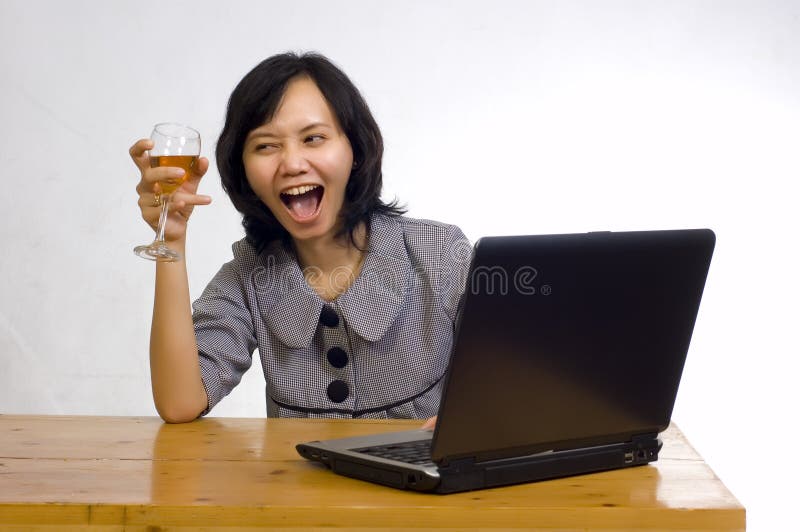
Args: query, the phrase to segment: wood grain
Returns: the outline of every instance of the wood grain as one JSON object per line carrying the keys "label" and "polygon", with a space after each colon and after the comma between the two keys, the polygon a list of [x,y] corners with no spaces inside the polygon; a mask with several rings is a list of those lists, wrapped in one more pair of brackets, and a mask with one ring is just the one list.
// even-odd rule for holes
{"label": "wood grain", "polygon": [[293,448],[297,442],[408,429],[419,425],[419,421],[354,420],[306,420],[207,418],[189,424],[169,425],[154,418],[73,417],[65,416],[0,416],[0,530],[124,530],[128,531],[185,530],[241,531],[262,528],[305,530],[340,528],[367,530],[441,529],[538,530],[745,530],[745,510],[673,425],[662,436],[664,444],[660,460],[654,465],[445,496],[401,491],[334,475],[322,466],[302,460]]}

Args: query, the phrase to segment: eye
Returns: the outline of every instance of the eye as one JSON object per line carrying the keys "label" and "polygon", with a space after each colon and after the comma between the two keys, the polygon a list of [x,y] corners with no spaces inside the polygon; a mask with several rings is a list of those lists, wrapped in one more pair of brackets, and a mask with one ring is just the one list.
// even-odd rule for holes
{"label": "eye", "polygon": [[254,146],[254,151],[258,152],[271,151],[277,148],[278,147],[274,144],[265,143],[261,143]]}
{"label": "eye", "polygon": [[304,141],[306,144],[315,145],[321,144],[325,139],[326,138],[322,135],[317,134],[314,134],[307,136]]}

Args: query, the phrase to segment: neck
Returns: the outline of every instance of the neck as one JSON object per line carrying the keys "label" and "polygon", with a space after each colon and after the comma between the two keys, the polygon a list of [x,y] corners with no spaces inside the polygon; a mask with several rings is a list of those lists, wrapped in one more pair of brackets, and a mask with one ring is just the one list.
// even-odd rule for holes
{"label": "neck", "polygon": [[323,300],[332,301],[345,292],[360,274],[364,253],[359,248],[364,249],[367,240],[365,227],[361,224],[354,234],[356,245],[350,240],[349,236],[339,239],[327,237],[311,240],[294,242],[299,264],[303,268],[305,279]]}
{"label": "neck", "polygon": [[354,233],[354,239],[358,246],[354,246],[348,234],[338,239],[331,235],[326,235],[317,239],[299,241],[294,239],[294,245],[298,261],[302,269],[313,268],[325,274],[329,274],[338,268],[349,268],[356,276],[364,253],[358,248],[364,249],[367,239],[365,226],[361,223]]}

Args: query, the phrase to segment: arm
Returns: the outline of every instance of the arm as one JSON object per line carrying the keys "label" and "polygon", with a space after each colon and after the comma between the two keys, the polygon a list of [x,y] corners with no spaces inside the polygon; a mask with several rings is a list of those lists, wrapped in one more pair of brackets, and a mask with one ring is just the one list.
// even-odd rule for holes
{"label": "arm", "polygon": [[[472,255],[472,245],[459,228],[452,226],[447,242],[442,251],[438,290],[441,303],[447,314],[453,321],[453,327],[455,331],[457,317],[462,300]],[[438,415],[427,419],[420,428],[431,431],[435,430]]]}
{"label": "arm", "polygon": [[[203,385],[200,372],[197,347],[192,320],[187,275],[185,261],[172,263],[157,263],[154,306],[150,343],[150,359],[152,390],[155,404],[160,416],[167,422],[184,422],[193,420],[206,408],[208,401]],[[187,224],[194,206],[209,204],[211,198],[195,194],[200,180],[208,168],[208,159],[200,158],[181,188],[174,193],[165,233],[165,240],[169,246],[184,256]],[[153,228],[157,227],[159,209],[154,196],[159,192],[158,181],[170,175],[175,175],[176,169],[167,167],[151,168],[147,151],[153,145],[149,139],[142,139],[131,147],[130,154],[141,173],[141,179],[136,188],[143,219]]]}
{"label": "arm", "polygon": [[[152,391],[156,408],[160,416],[167,422],[178,423],[194,420],[206,409],[208,401],[201,377],[198,352],[190,308],[190,300],[185,262],[180,261],[175,263],[158,263],[156,267],[156,284],[150,343],[150,362]],[[183,249],[177,249],[183,256]]]}

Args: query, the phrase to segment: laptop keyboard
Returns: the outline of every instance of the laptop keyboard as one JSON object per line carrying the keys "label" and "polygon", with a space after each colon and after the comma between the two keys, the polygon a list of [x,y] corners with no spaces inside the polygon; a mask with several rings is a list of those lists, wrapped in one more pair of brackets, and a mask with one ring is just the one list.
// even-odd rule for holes
{"label": "laptop keyboard", "polygon": [[431,439],[424,439],[426,440],[413,441],[374,446],[356,449],[351,449],[354,451],[377,457],[423,466],[436,466],[431,457]]}

